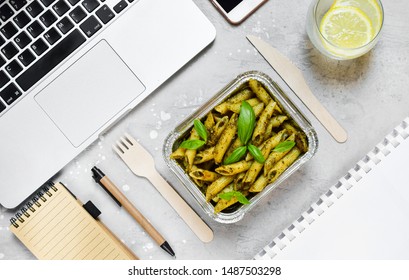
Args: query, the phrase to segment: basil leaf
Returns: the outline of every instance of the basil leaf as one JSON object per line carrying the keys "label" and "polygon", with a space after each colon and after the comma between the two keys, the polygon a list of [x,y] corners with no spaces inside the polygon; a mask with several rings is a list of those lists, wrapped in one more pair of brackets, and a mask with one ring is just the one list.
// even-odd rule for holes
{"label": "basil leaf", "polygon": [[231,155],[227,157],[223,163],[225,165],[231,164],[239,161],[245,154],[247,150],[247,148],[246,146],[242,146],[237,148],[236,148],[232,153]]}
{"label": "basil leaf", "polygon": [[196,119],[194,121],[194,127],[199,136],[206,142],[207,142],[207,132],[206,128],[202,123],[200,120]]}
{"label": "basil leaf", "polygon": [[290,150],[295,146],[295,142],[293,141],[287,140],[282,142],[275,147],[273,151],[278,152],[286,152]]}
{"label": "basil leaf", "polygon": [[250,153],[254,158],[256,161],[262,164],[265,162],[265,159],[262,153],[259,148],[251,144],[249,144],[248,147],[248,149]]}
{"label": "basil leaf", "polygon": [[250,204],[249,200],[240,192],[236,192],[235,196],[241,204]]}
{"label": "basil leaf", "polygon": [[182,142],[179,147],[181,148],[185,148],[191,150],[195,150],[201,147],[205,144],[205,141],[199,140],[186,140]]}
{"label": "basil leaf", "polygon": [[250,104],[245,101],[243,101],[240,108],[240,112],[238,122],[238,135],[240,140],[243,145],[247,145],[248,142],[251,138],[255,127],[255,123],[256,117],[253,109]]}
{"label": "basil leaf", "polygon": [[243,204],[250,204],[249,200],[240,192],[238,191],[233,191],[224,193],[218,195],[221,199],[230,200],[234,197],[236,197],[239,202]]}
{"label": "basil leaf", "polygon": [[220,198],[225,200],[229,200],[233,198],[234,194],[234,192],[225,192],[227,193],[223,193],[218,195],[219,197]]}

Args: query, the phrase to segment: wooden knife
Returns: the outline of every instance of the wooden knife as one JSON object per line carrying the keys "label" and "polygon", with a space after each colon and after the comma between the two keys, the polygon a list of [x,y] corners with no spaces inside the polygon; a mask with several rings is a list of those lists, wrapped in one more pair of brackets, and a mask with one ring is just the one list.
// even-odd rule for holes
{"label": "wooden knife", "polygon": [[304,104],[326,129],[337,142],[342,143],[347,140],[347,133],[333,117],[324,107],[314,95],[311,91],[306,82],[301,71],[286,57],[270,45],[262,40],[252,35],[248,35],[247,38],[250,42],[273,68],[277,73],[293,91]]}

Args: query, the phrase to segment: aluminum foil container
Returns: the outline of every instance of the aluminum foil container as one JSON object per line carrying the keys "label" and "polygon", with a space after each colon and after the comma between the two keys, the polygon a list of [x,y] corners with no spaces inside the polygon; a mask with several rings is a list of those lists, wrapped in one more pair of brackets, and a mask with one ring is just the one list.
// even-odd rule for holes
{"label": "aluminum foil container", "polygon": [[[232,81],[215,95],[195,112],[178,125],[166,138],[163,149],[163,157],[168,166],[191,194],[204,211],[214,220],[221,223],[234,223],[242,219],[245,214],[249,211],[299,168],[314,156],[318,147],[318,141],[316,132],[310,123],[304,115],[291,101],[283,90],[268,76],[263,73],[256,71],[250,71],[240,75]],[[233,211],[215,213],[213,204],[206,201],[204,194],[184,170],[176,160],[169,159],[171,154],[180,144],[186,137],[193,127],[193,123],[195,119],[202,119],[216,106],[236,93],[245,86],[250,79],[255,79],[261,83],[283,110],[286,115],[292,119],[305,134],[308,142],[308,151],[301,155],[284,173],[279,176],[277,180],[270,184],[250,199],[250,204],[244,205],[240,205]]]}

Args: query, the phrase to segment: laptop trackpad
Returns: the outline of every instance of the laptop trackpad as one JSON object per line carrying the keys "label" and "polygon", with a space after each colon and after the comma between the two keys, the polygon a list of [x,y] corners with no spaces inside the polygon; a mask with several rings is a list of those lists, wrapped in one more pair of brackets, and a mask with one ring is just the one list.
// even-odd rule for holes
{"label": "laptop trackpad", "polygon": [[91,49],[39,93],[35,97],[36,101],[75,147],[79,146],[105,124],[129,104],[133,100],[145,90],[145,87],[104,39]]}

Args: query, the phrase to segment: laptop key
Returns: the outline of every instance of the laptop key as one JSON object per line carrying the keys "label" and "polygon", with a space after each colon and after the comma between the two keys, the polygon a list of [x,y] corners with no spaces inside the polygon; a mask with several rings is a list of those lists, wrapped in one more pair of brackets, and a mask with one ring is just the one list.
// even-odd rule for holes
{"label": "laptop key", "polygon": [[44,9],[39,3],[38,1],[33,1],[33,2],[29,4],[26,8],[27,12],[34,18],[40,14]]}
{"label": "laptop key", "polygon": [[44,28],[38,21],[34,21],[31,25],[28,26],[27,30],[31,35],[34,38],[38,37],[44,30]]}
{"label": "laptop key", "polygon": [[42,23],[43,23],[45,27],[48,27],[54,23],[57,19],[57,18],[54,13],[50,10],[48,10],[42,14],[39,18]]}
{"label": "laptop key", "polygon": [[11,77],[14,77],[21,72],[23,68],[22,67],[16,60],[14,60],[5,67],[5,68],[7,72],[8,72]]}
{"label": "laptop key", "polygon": [[77,4],[80,0],[68,0],[69,3],[73,6]]}
{"label": "laptop key", "polygon": [[50,45],[52,45],[58,41],[61,37],[61,36],[55,28],[53,27],[44,34],[44,38],[47,40]]}
{"label": "laptop key", "polygon": [[41,1],[44,5],[46,7],[50,6],[55,0],[41,0]]}
{"label": "laptop key", "polygon": [[28,49],[22,52],[22,53],[18,55],[18,58],[23,65],[26,66],[27,66],[32,63],[35,59],[35,57],[33,53]]}
{"label": "laptop key", "polygon": [[21,49],[25,48],[32,40],[27,34],[25,31],[23,31],[15,37],[14,40],[16,43],[20,48]]}
{"label": "laptop key", "polygon": [[56,4],[53,5],[53,8],[57,15],[61,16],[67,12],[70,8],[68,4],[63,0],[59,0]]}
{"label": "laptop key", "polygon": [[25,91],[29,89],[40,80],[66,58],[74,51],[86,41],[85,37],[78,29],[74,29],[73,31],[64,38],[58,43],[51,48],[49,52],[48,52],[31,66],[16,79],[17,84]]}
{"label": "laptop key", "polygon": [[18,50],[12,42],[10,42],[4,46],[1,50],[1,51],[7,59],[10,59],[18,53]]}
{"label": "laptop key", "polygon": [[0,56],[0,67],[2,67],[6,62],[2,56]]}
{"label": "laptop key", "polygon": [[73,19],[75,23],[78,23],[83,20],[86,16],[87,15],[85,11],[79,6],[78,6],[73,10],[69,14],[72,19]]}
{"label": "laptop key", "polygon": [[98,1],[96,0],[84,0],[82,3],[83,7],[89,12],[92,12],[94,10],[100,5]]}
{"label": "laptop key", "polygon": [[9,39],[15,35],[18,31],[18,30],[12,22],[10,21],[0,29],[4,36],[8,39]]}
{"label": "laptop key", "polygon": [[31,47],[38,56],[45,52],[48,48],[47,44],[45,43],[43,39],[40,38],[32,44]]}
{"label": "laptop key", "polygon": [[22,94],[20,90],[18,89],[14,83],[11,83],[4,89],[0,92],[0,95],[7,104],[10,105],[19,98]]}
{"label": "laptop key", "polygon": [[1,46],[6,42],[4,38],[2,38],[4,37],[0,35],[0,46]]}
{"label": "laptop key", "polygon": [[0,71],[0,88],[3,88],[10,80],[10,79],[6,74],[4,71]]}
{"label": "laptop key", "polygon": [[101,8],[96,11],[96,14],[101,21],[105,24],[109,22],[110,20],[114,18],[115,14],[113,12],[107,5],[103,5]]}
{"label": "laptop key", "polygon": [[128,5],[124,0],[122,0],[117,4],[113,7],[113,8],[116,13],[119,13],[125,9]]}
{"label": "laptop key", "polygon": [[6,106],[2,103],[4,102],[0,101],[0,113],[6,109]]}
{"label": "laptop key", "polygon": [[70,21],[68,17],[65,17],[59,21],[56,26],[57,26],[62,33],[65,34],[69,31],[74,27],[74,24]]}
{"label": "laptop key", "polygon": [[96,16],[91,15],[89,18],[80,25],[81,30],[89,37],[93,36],[98,30],[102,28],[102,26],[100,22],[94,17]]}
{"label": "laptop key", "polygon": [[14,15],[14,13],[10,6],[7,3],[0,7],[0,17],[3,21],[7,21],[8,19]]}
{"label": "laptop key", "polygon": [[12,7],[17,11],[24,7],[24,5],[28,2],[25,0],[10,0],[9,2]]}
{"label": "laptop key", "polygon": [[25,27],[31,20],[30,18],[25,11],[21,11],[18,15],[13,18],[14,22],[21,28]]}

